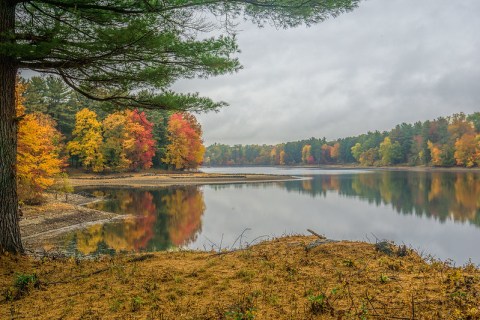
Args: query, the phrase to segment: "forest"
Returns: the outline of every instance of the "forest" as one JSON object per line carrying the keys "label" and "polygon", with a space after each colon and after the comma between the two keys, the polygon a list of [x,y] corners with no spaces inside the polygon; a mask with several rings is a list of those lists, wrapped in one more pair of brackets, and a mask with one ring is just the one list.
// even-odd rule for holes
{"label": "forest", "polygon": [[234,165],[318,165],[359,164],[363,166],[392,166],[396,165],[450,167],[457,166],[470,168],[480,166],[480,111],[472,114],[457,113],[447,117],[440,117],[434,120],[420,121],[410,124],[404,123],[397,125],[388,132],[375,131],[351,137],[342,138],[332,141],[328,141],[324,138],[312,138],[300,141],[288,142],[275,145],[238,145],[230,146],[216,143],[206,148],[204,164],[213,166]]}
{"label": "forest", "polygon": [[141,110],[134,108],[118,111],[114,106],[85,99],[68,87],[58,78],[53,76],[43,77],[35,76],[27,80],[19,79],[17,86],[17,114],[19,120],[17,160],[18,192],[21,201],[33,203],[41,199],[41,193],[48,188],[59,188],[64,191],[69,189],[65,168],[78,169],[88,172],[107,173],[145,170],[155,166],[160,168],[181,170],[196,168],[201,164],[205,148],[202,141],[202,130],[194,115],[186,112],[175,112],[159,110]]}

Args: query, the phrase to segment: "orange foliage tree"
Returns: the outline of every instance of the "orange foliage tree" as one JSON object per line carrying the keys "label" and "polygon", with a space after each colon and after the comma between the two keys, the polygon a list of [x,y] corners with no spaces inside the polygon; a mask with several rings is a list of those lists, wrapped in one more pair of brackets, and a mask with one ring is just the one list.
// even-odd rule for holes
{"label": "orange foliage tree", "polygon": [[155,154],[155,142],[152,131],[153,129],[153,124],[147,120],[145,113],[135,110],[126,112],[127,118],[127,128],[130,138],[127,142],[127,157],[130,161],[130,169],[149,169],[152,165],[152,160]]}
{"label": "orange foliage tree", "polygon": [[136,110],[132,111],[118,112],[111,114],[103,121],[104,142],[102,149],[106,167],[111,170],[118,171],[144,169],[149,169],[152,165],[152,159],[155,154],[155,142],[152,132],[153,124],[147,120],[145,114]]}
{"label": "orange foliage tree", "polygon": [[201,164],[205,150],[201,136],[202,134],[200,124],[198,123],[193,115],[186,113],[175,113],[170,117],[167,128],[169,145],[167,147],[167,151],[165,156],[162,160],[167,164],[171,165],[176,169],[187,169],[196,168]]}
{"label": "orange foliage tree", "polygon": [[480,134],[476,135],[472,133],[466,133],[461,136],[455,143],[455,151],[454,155],[457,165],[463,165],[467,167],[472,167],[476,165],[480,166]]}
{"label": "orange foliage tree", "polygon": [[21,94],[24,89],[20,83],[17,87],[17,116],[22,119],[19,124],[18,133],[17,164],[17,190],[20,201],[33,203],[41,200],[41,193],[47,188],[55,183],[54,176],[59,173],[64,165],[64,161],[60,157],[62,136],[55,128],[55,122],[47,116],[42,114],[29,114],[25,115],[25,110]]}
{"label": "orange foliage tree", "polygon": [[433,144],[431,141],[427,141],[427,145],[431,155],[431,161],[432,165],[437,166],[441,166],[442,164],[442,157],[441,159],[442,152],[441,148],[436,144]]}
{"label": "orange foliage tree", "polygon": [[340,153],[340,143],[336,142],[331,149],[330,154],[331,158],[335,160],[335,162],[338,158]]}

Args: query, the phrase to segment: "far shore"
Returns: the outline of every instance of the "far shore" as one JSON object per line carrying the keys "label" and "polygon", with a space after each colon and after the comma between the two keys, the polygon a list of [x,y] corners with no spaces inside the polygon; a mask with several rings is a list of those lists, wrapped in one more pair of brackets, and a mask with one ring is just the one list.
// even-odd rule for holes
{"label": "far shore", "polygon": [[[170,172],[158,170],[151,170],[143,172],[133,173],[118,173],[106,174],[84,173],[73,173],[70,177],[71,184],[76,187],[81,186],[115,186],[146,187],[184,185],[224,184],[241,183],[254,183],[296,180],[301,178],[292,175],[274,174],[210,173],[202,172],[200,167],[200,170],[195,172]],[[356,165],[319,165],[283,166],[246,166],[213,166],[205,168],[240,168],[244,167],[251,168],[258,167],[288,169],[308,169],[331,170],[366,170],[373,171],[377,170],[390,171],[434,172],[480,172],[480,168],[446,167],[412,166],[402,166],[372,167]]]}
{"label": "far shore", "polygon": [[472,172],[470,171],[478,172],[480,171],[480,167],[467,168],[465,167],[443,167],[421,166],[409,166],[405,165],[393,166],[364,166],[352,164],[334,164],[328,165],[285,165],[281,166],[263,165],[241,165],[219,166],[209,166],[205,168],[247,168],[262,167],[269,168],[292,169],[308,169],[331,170],[381,170],[398,171],[435,172]]}

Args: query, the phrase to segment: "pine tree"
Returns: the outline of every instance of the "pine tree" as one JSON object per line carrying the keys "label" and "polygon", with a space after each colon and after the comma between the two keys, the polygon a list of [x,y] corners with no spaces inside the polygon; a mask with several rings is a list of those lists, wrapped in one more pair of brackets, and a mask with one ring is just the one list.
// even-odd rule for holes
{"label": "pine tree", "polygon": [[[196,94],[179,94],[172,91],[171,86],[177,79],[214,76],[236,71],[241,67],[234,55],[238,50],[234,37],[223,27],[242,14],[259,24],[270,20],[283,27],[316,23],[354,8],[360,0],[316,0],[301,2],[290,0],[250,0],[230,1],[213,0],[145,1],[81,0],[2,0],[0,4],[0,201],[0,251],[23,252],[18,223],[15,164],[17,143],[16,136],[18,121],[15,114],[15,82],[19,68],[58,75],[65,83],[76,91],[93,100],[113,102],[122,107],[140,107],[175,110],[207,110],[218,109],[226,104],[201,97]],[[205,21],[203,13],[207,11],[226,20],[218,30],[225,30],[223,35],[215,37],[205,37],[205,33],[213,31],[211,25]]]}

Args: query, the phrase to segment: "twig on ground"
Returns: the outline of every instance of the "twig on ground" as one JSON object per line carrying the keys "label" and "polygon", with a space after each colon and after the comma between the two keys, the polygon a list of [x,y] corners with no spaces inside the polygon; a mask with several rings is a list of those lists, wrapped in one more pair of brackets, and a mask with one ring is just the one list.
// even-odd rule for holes
{"label": "twig on ground", "polygon": [[307,229],[308,232],[315,236],[316,236],[321,239],[326,239],[326,237],[317,233],[314,231],[310,229]]}

